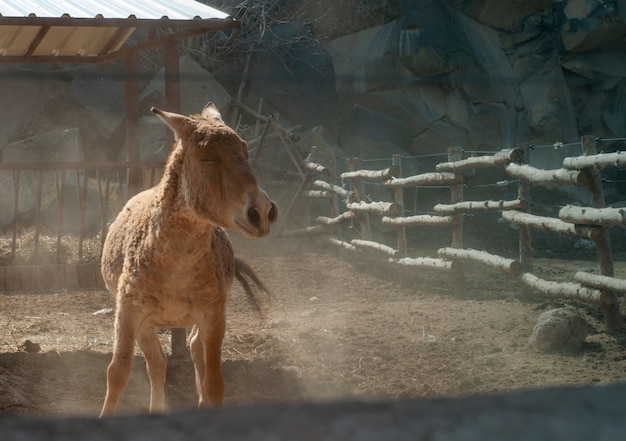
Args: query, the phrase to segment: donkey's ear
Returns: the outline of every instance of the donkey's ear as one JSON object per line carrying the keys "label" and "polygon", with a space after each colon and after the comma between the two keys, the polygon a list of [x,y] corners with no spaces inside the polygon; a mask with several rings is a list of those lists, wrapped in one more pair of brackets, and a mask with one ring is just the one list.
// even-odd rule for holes
{"label": "donkey's ear", "polygon": [[151,107],[151,111],[156,115],[169,127],[173,130],[175,134],[177,139],[181,137],[182,134],[189,125],[190,119],[187,117],[176,113],[164,111],[155,107]]}
{"label": "donkey's ear", "polygon": [[218,109],[213,102],[208,102],[204,107],[201,113],[201,117],[208,119],[216,119],[223,122],[221,114]]}

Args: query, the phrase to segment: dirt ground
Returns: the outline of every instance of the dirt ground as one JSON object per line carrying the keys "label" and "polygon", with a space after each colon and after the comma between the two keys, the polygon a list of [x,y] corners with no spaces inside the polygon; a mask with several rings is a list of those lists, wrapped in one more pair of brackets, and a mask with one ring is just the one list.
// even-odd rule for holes
{"label": "dirt ground", "polygon": [[[544,354],[528,347],[528,340],[539,313],[561,304],[559,300],[520,301],[517,283],[484,268],[467,268],[469,299],[455,300],[447,276],[427,270],[404,272],[309,242],[287,242],[270,238],[254,241],[235,240],[236,250],[252,264],[275,295],[268,319],[263,322],[245,300],[241,287],[234,286],[229,306],[227,333],[223,349],[227,405],[349,399],[382,399],[474,395],[578,385],[603,384],[626,380],[626,333],[606,334],[600,307],[569,302],[583,313],[592,329],[580,354]],[[95,312],[115,306],[111,295],[103,291],[82,292],[43,292],[0,295],[0,413],[47,415],[98,415],[104,395],[106,367],[111,357],[113,315]],[[190,359],[170,360],[168,367],[167,402],[170,409],[192,408],[197,401]],[[130,383],[122,397],[120,413],[147,412],[149,389],[143,360],[138,351]],[[571,278],[576,269],[594,267],[594,261],[536,260],[536,273],[552,280]],[[26,340],[41,347],[39,352],[25,352],[23,345]],[[617,276],[625,277],[626,265],[617,264]],[[163,332],[163,342],[169,343],[168,334]],[[624,300],[620,298],[622,312],[626,312]]]}

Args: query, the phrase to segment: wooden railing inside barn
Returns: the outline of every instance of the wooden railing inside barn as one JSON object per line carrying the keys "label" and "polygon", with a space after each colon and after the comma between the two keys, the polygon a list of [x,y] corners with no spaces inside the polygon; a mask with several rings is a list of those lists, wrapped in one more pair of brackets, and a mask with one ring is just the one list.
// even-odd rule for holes
{"label": "wooden railing inside barn", "polygon": [[157,162],[69,162],[65,163],[0,163],[0,178],[3,184],[2,203],[2,219],[4,223],[0,245],[0,291],[18,291],[69,288],[90,288],[103,286],[99,266],[100,255],[109,222],[114,218],[130,195],[153,185],[159,179],[163,169],[163,163]]}
{"label": "wooden railing inside barn", "polygon": [[[626,293],[626,281],[614,277],[614,266],[608,228],[626,225],[625,209],[605,207],[599,170],[610,167],[626,170],[626,152],[597,154],[594,136],[582,136],[582,156],[565,158],[562,168],[551,170],[538,169],[527,164],[528,145],[487,155],[462,159],[463,151],[459,148],[449,148],[447,162],[437,164],[435,171],[401,178],[402,157],[394,155],[388,168],[377,170],[362,169],[357,158],[347,158],[347,171],[339,175],[343,185],[336,183],[334,167],[337,160],[331,154],[312,150],[304,165],[307,176],[298,196],[329,200],[330,217],[319,216],[306,227],[281,231],[286,236],[324,234],[330,242],[344,249],[357,252],[367,250],[385,257],[388,262],[404,267],[430,269],[449,273],[454,281],[454,291],[459,298],[466,295],[464,264],[470,262],[482,264],[493,270],[502,272],[519,281],[522,294],[534,293],[546,296],[580,300],[602,306],[608,331],[615,331],[623,325],[616,295]],[[542,279],[533,273],[531,233],[532,229],[594,241],[598,259],[599,274],[578,271],[571,282],[562,283]],[[502,219],[518,228],[519,240],[518,257],[514,259],[464,247],[464,216],[487,212],[501,212]],[[479,173],[481,169],[498,169],[517,180],[517,197],[509,200],[463,200],[464,173],[471,171]],[[557,218],[531,214],[531,186],[577,186],[588,190],[591,207],[568,205],[561,207]],[[451,229],[451,245],[438,248],[437,257],[411,257],[407,245],[407,229],[436,226]],[[447,187],[450,191],[450,202],[435,204],[430,214],[405,215],[404,193],[408,189],[414,190],[428,186]],[[384,226],[395,228],[397,241],[394,247],[373,239],[371,224],[372,215]],[[387,200],[373,200],[365,195],[364,182],[377,182],[390,191]],[[350,231],[358,231],[358,236],[346,241],[341,225],[355,225]]]}

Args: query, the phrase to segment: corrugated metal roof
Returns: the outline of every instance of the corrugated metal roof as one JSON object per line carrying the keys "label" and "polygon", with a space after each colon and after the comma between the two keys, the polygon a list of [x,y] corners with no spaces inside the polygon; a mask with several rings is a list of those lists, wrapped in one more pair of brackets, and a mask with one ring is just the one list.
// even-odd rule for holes
{"label": "corrugated metal roof", "polygon": [[193,0],[0,0],[0,62],[36,62],[52,56],[61,62],[73,62],[72,57],[78,57],[95,59],[108,54],[109,58],[121,48],[137,27],[170,28],[185,28],[187,33],[180,33],[181,37],[222,29],[231,29],[235,27],[227,14],[211,7]]}
{"label": "corrugated metal roof", "polygon": [[42,18],[70,17],[75,18],[126,18],[133,17],[139,19],[159,19],[163,18],[188,20],[196,18],[207,19],[217,18],[222,19],[229,15],[195,0],[61,0],[0,0],[0,17],[30,17],[34,16]]}

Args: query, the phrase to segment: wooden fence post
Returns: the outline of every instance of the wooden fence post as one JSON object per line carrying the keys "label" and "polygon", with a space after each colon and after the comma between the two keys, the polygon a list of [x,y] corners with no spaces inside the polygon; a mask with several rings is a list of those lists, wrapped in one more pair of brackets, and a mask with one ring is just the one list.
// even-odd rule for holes
{"label": "wooden fence post", "polygon": [[[532,239],[530,227],[527,225],[518,225],[519,231],[519,255],[522,272],[532,272],[533,267],[532,262]],[[523,207],[522,212],[530,213],[531,203],[530,182],[526,179],[520,177],[518,181],[518,199],[523,202]],[[521,287],[521,293],[522,297],[529,298],[532,294],[532,289],[524,283]],[[523,163],[529,164],[529,145],[526,143],[519,146],[524,152],[524,158]]]}
{"label": "wooden fence post", "polygon": [[[454,262],[453,269],[455,296],[458,298],[466,298],[466,291],[464,273],[464,266],[461,260]],[[452,242],[451,247],[456,248],[463,249],[463,213],[452,214]],[[463,188],[462,179],[457,179],[458,183],[452,184],[450,188],[451,192],[451,203],[454,204],[463,201]],[[453,162],[461,160],[463,152],[462,147],[457,146],[448,148],[448,161]],[[454,175],[458,178],[461,173],[456,171]]]}
{"label": "wooden fence post", "polygon": [[[361,235],[364,240],[371,240],[372,238],[369,216],[367,213],[359,213],[357,217],[361,230]],[[362,180],[358,178],[352,178],[353,202],[361,202],[365,194]],[[359,170],[360,166],[358,158],[350,157],[352,158],[347,158],[347,163],[349,171],[355,171]]]}
{"label": "wooden fence post", "polygon": [[[402,225],[398,225],[396,228],[397,236],[397,249],[402,257],[407,255],[406,231],[406,227]],[[394,197],[394,202],[402,207],[402,214],[404,217],[404,191],[403,187],[397,187],[393,189]],[[392,165],[397,166],[399,170],[398,174],[398,178],[402,177],[401,156],[400,154],[394,154],[392,157]]]}
{"label": "wooden fence post", "polygon": [[[601,275],[605,276],[614,277],[614,266],[610,241],[607,227],[601,226],[599,234],[595,237],[595,242],[600,270]],[[615,291],[603,290],[603,307],[607,329],[611,332],[619,330],[623,324]],[[590,194],[592,206],[596,208],[604,208],[605,204],[600,173],[598,168],[594,166],[590,168],[591,179],[589,179],[588,188]],[[587,155],[592,155],[597,154],[595,139],[594,135],[583,135],[581,138],[582,154]]]}

